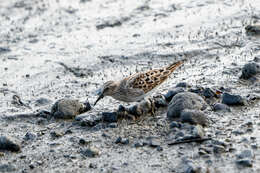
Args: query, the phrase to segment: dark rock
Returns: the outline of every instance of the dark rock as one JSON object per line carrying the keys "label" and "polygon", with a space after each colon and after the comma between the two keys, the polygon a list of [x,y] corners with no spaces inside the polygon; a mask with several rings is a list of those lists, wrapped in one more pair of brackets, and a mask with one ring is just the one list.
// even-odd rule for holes
{"label": "dark rock", "polygon": [[153,98],[153,101],[156,108],[165,107],[169,106],[168,105],[168,104],[164,96],[160,95],[158,96]]}
{"label": "dark rock", "polygon": [[0,47],[0,54],[10,52],[12,50],[10,48],[4,47]]}
{"label": "dark rock", "polygon": [[184,137],[184,133],[181,131],[177,133],[176,132],[175,139],[177,139],[183,137]]}
{"label": "dark rock", "polygon": [[253,61],[257,63],[260,63],[260,56],[256,56]]}
{"label": "dark rock", "polygon": [[200,86],[195,86],[197,87],[190,88],[188,91],[199,95],[203,95],[204,88]]}
{"label": "dark rock", "polygon": [[79,144],[84,145],[88,143],[85,139],[81,138],[79,140]]}
{"label": "dark rock", "polygon": [[31,141],[35,139],[36,139],[37,135],[36,137],[36,134],[29,132],[27,132],[23,139],[27,141],[31,140]]}
{"label": "dark rock", "polygon": [[63,136],[63,134],[59,132],[55,131],[51,131],[50,134],[50,136],[54,139],[58,138]]}
{"label": "dark rock", "polygon": [[102,117],[103,121],[111,123],[116,122],[117,122],[117,118],[118,120],[117,116],[118,117],[116,112],[102,112]]}
{"label": "dark rock", "polygon": [[256,35],[260,35],[260,26],[258,25],[249,25],[245,27],[246,33],[248,35],[252,36]]}
{"label": "dark rock", "polygon": [[170,128],[180,128],[181,127],[180,123],[178,123],[174,121],[170,123]]}
{"label": "dark rock", "polygon": [[122,112],[126,111],[126,109],[123,105],[119,105],[118,110],[118,112]]}
{"label": "dark rock", "polygon": [[143,147],[144,146],[143,143],[139,142],[136,142],[134,145],[135,148]]}
{"label": "dark rock", "polygon": [[89,166],[89,168],[94,169],[98,168],[97,167],[97,164],[93,163],[90,163]]}
{"label": "dark rock", "polygon": [[202,91],[204,92],[202,93],[204,97],[209,98],[211,98],[216,97],[216,93],[211,89],[210,88],[206,88]]}
{"label": "dark rock", "polygon": [[213,105],[213,111],[218,111],[231,112],[230,106],[229,108],[226,104],[219,103],[217,103]]}
{"label": "dark rock", "polygon": [[253,157],[254,156],[252,151],[250,150],[244,150],[239,154],[237,156],[238,159],[243,159],[248,158],[252,159]]}
{"label": "dark rock", "polygon": [[66,99],[62,99],[60,100],[59,100],[53,105],[51,109],[51,113],[55,118],[68,119],[74,118],[75,116],[85,112],[89,109],[84,105],[86,104],[81,103],[77,100]]}
{"label": "dark rock", "polygon": [[92,127],[96,125],[100,122],[102,121],[102,117],[101,115],[97,115],[96,113],[89,112],[91,113],[84,113],[76,116],[75,119],[76,121],[80,121],[81,126],[90,126]]}
{"label": "dark rock", "polygon": [[214,145],[213,148],[213,152],[216,154],[220,154],[225,152],[226,151],[225,147],[224,147],[220,145]]}
{"label": "dark rock", "polygon": [[232,130],[232,134],[239,135],[241,135],[245,133],[245,132],[239,129],[235,130]]}
{"label": "dark rock", "polygon": [[243,79],[248,79],[255,76],[256,75],[260,73],[260,66],[259,64],[254,62],[250,62],[250,63],[245,64],[242,70],[242,75],[239,77]]}
{"label": "dark rock", "polygon": [[40,98],[35,101],[35,106],[42,106],[47,105],[52,103],[52,101],[48,99],[44,98]]}
{"label": "dark rock", "polygon": [[42,110],[36,114],[36,116],[48,119],[50,119],[52,114],[51,113],[51,112],[44,110]]}
{"label": "dark rock", "polygon": [[90,157],[95,157],[100,155],[100,153],[99,149],[96,148],[92,146],[93,147],[90,147],[86,149],[81,149],[80,152],[83,156]]}
{"label": "dark rock", "polygon": [[176,88],[179,87],[186,88],[191,86],[185,82],[181,82],[177,84],[176,87]]}
{"label": "dark rock", "polygon": [[167,102],[170,102],[175,95],[177,94],[185,91],[185,89],[181,87],[175,87],[177,88],[170,89],[164,96]]}
{"label": "dark rock", "polygon": [[160,152],[161,151],[163,151],[163,148],[161,146],[157,146],[159,147],[156,147],[156,150]]}
{"label": "dark rock", "polygon": [[117,128],[117,123],[111,123],[107,126],[110,128]]}
{"label": "dark rock", "polygon": [[110,17],[109,18],[101,22],[100,22],[96,25],[96,29],[100,30],[108,27],[114,27],[121,26],[123,22],[125,22],[129,20],[129,18],[125,17],[119,19]]}
{"label": "dark rock", "polygon": [[10,138],[4,136],[0,136],[0,150],[6,150],[10,151],[17,152],[21,150],[21,148],[19,144],[16,143],[18,142],[14,142],[14,139],[10,139]]}
{"label": "dark rock", "polygon": [[181,114],[180,118],[182,122],[186,123],[195,124],[199,124],[203,126],[207,126],[208,124],[208,120],[206,116],[202,111],[198,110],[190,110],[186,109],[182,111]]}
{"label": "dark rock", "polygon": [[167,117],[170,118],[176,118],[180,117],[182,111],[186,109],[189,109],[202,110],[206,109],[207,105],[203,98],[198,95],[194,93],[188,92],[183,92],[175,95],[172,99],[168,107],[167,113]]}
{"label": "dark rock", "polygon": [[222,103],[228,105],[245,105],[246,103],[246,102],[240,95],[236,95],[230,94],[225,92],[222,97]]}
{"label": "dark rock", "polygon": [[0,171],[1,173],[8,172],[12,172],[16,171],[16,170],[15,166],[14,166],[10,164],[0,164]]}
{"label": "dark rock", "polygon": [[124,138],[118,137],[115,142],[117,144],[125,144],[123,145],[129,144],[129,139],[128,138]]}
{"label": "dark rock", "polygon": [[252,167],[253,165],[253,163],[251,159],[238,159],[240,160],[236,160],[236,164],[239,166],[246,167]]}

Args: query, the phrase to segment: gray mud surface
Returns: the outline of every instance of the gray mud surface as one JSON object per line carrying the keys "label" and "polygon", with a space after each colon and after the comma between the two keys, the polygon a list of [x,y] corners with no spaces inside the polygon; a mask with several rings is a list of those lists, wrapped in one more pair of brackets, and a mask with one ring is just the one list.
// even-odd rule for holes
{"label": "gray mud surface", "polygon": [[[197,171],[215,173],[260,172],[260,85],[259,80],[254,82],[240,79],[243,66],[260,53],[260,39],[253,36],[247,36],[244,29],[246,25],[260,23],[260,1],[256,0],[173,0],[149,0],[145,1],[131,0],[58,0],[54,1],[42,0],[6,0],[0,2],[0,136],[6,136],[18,141],[21,146],[21,152],[0,150],[0,172],[149,172],[187,172]],[[198,143],[192,143],[169,146],[168,142],[173,140],[177,134],[187,133],[179,129],[170,127],[171,122],[166,118],[166,112],[157,112],[156,117],[146,116],[139,122],[125,120],[109,125],[101,123],[93,127],[83,126],[73,120],[57,120],[34,116],[40,110],[50,110],[55,101],[64,98],[77,99],[81,101],[88,101],[93,104],[96,98],[96,90],[107,80],[117,80],[134,73],[154,68],[161,67],[184,58],[188,59],[184,66],[177,70],[165,83],[155,90],[155,94],[163,94],[180,82],[186,82],[191,85],[213,88],[225,88],[230,92],[252,100],[245,106],[231,106],[231,112],[215,112],[209,109],[206,113],[211,120],[209,126],[204,128],[206,134],[215,140]],[[103,98],[90,113],[95,115],[105,111],[111,112],[117,109],[120,104],[131,106],[109,98]],[[144,146],[146,140],[151,142]]]}

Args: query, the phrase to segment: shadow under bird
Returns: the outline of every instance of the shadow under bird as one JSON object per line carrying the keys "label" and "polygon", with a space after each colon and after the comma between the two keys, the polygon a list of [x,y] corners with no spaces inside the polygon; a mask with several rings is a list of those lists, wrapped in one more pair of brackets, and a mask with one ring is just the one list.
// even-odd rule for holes
{"label": "shadow under bird", "polygon": [[120,81],[107,81],[102,87],[100,91],[98,99],[95,101],[94,106],[100,100],[106,96],[110,96],[117,100],[125,102],[136,102],[141,100],[148,95],[148,93],[165,81],[173,72],[176,69],[183,64],[183,61],[178,61],[168,66],[163,68],[150,70],[146,72],[142,73],[137,73],[125,78]]}

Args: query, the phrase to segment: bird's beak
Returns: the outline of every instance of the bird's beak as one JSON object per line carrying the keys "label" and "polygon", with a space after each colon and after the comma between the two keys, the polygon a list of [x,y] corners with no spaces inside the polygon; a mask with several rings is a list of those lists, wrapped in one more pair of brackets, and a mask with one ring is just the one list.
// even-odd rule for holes
{"label": "bird's beak", "polygon": [[105,96],[102,94],[101,93],[96,101],[95,100],[94,106],[95,106],[97,102],[103,98]]}

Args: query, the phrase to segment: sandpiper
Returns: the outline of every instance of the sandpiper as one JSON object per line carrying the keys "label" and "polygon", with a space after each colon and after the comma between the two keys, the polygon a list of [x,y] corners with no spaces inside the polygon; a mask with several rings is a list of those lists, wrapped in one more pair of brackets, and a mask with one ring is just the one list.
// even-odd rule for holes
{"label": "sandpiper", "polygon": [[101,89],[99,95],[98,99],[95,101],[94,106],[101,99],[106,96],[110,96],[117,100],[127,102],[135,102],[139,101],[143,99],[155,88],[165,81],[172,73],[176,68],[183,64],[183,61],[178,61],[166,67],[159,69],[155,69],[142,73],[137,73],[125,78],[120,81],[109,81],[104,84]]}

